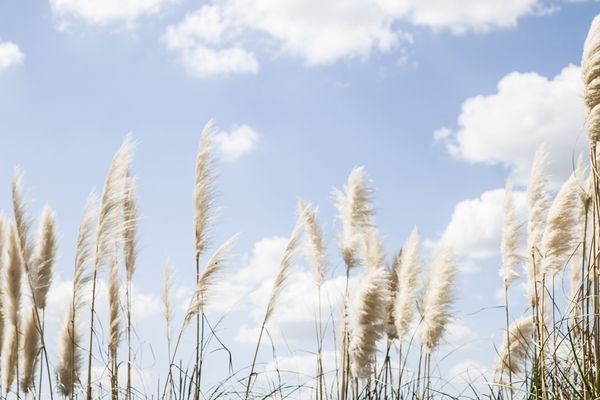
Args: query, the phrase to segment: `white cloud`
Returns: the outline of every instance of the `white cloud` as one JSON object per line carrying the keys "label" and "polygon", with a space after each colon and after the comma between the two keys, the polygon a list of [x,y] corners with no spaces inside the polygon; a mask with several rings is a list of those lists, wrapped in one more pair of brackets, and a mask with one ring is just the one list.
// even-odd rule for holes
{"label": "white cloud", "polygon": [[247,125],[242,125],[235,128],[230,132],[219,132],[215,134],[214,139],[222,159],[227,162],[235,161],[243,155],[250,152],[255,148],[259,138],[259,134]]}
{"label": "white cloud", "polygon": [[[455,207],[451,219],[442,236],[443,241],[453,245],[458,256],[470,259],[480,259],[489,257],[499,254],[501,238],[503,211],[504,189],[495,189],[483,193],[480,197],[459,202]],[[527,209],[525,192],[513,191],[514,201],[520,218],[524,223],[526,216]],[[468,261],[465,265],[469,266]]]}
{"label": "white cloud", "polygon": [[553,78],[549,79],[536,73],[524,73],[514,72],[507,75],[500,80],[497,93],[489,95],[481,95],[469,98],[463,103],[461,113],[458,118],[458,128],[451,135],[443,128],[434,134],[436,139],[445,141],[448,151],[457,158],[473,163],[501,164],[509,168],[516,181],[526,184],[534,152],[541,143],[545,143],[550,156],[551,163],[549,172],[555,185],[567,178],[573,169],[573,161],[581,151],[585,151],[587,140],[584,130],[584,123],[581,76],[579,67],[569,65]]}
{"label": "white cloud", "polygon": [[435,0],[379,0],[380,4],[384,5],[389,11],[401,16],[415,25],[423,26],[438,30],[447,29],[456,34],[463,34],[468,31],[484,32],[496,28],[510,28],[516,26],[519,18],[541,11],[538,0],[489,0],[485,1],[475,0],[457,0],[453,1]]}
{"label": "white cloud", "polygon": [[24,55],[16,44],[11,42],[0,42],[0,71],[21,63],[24,59]]}
{"label": "white cloud", "polygon": [[169,49],[179,52],[180,59],[190,73],[202,77],[240,73],[257,73],[259,68],[255,54],[247,49],[244,43],[251,39],[277,54],[284,54],[299,58],[308,66],[331,64],[340,60],[352,58],[366,59],[375,51],[386,53],[398,48],[400,44],[408,45],[413,43],[412,35],[398,28],[399,21],[438,30],[448,30],[455,34],[462,34],[469,31],[483,32],[493,29],[515,27],[519,18],[532,14],[539,10],[538,0],[461,0],[457,3],[443,0],[333,0],[325,2],[313,0],[217,0],[210,5],[204,5],[196,11],[187,15],[180,23],[167,28],[163,39]]}
{"label": "white cloud", "polygon": [[451,367],[449,372],[450,380],[457,384],[463,384],[467,383],[471,384],[484,383],[488,382],[489,367],[476,360],[467,359]]}
{"label": "white cloud", "polygon": [[139,18],[146,15],[152,15],[160,13],[167,5],[178,2],[180,0],[49,0],[52,12],[59,23],[59,28],[66,29],[73,21],[80,21],[92,25],[101,26],[114,23],[119,24],[124,24],[129,27],[133,27]]}
{"label": "white cloud", "polygon": [[254,54],[235,44],[230,44],[236,30],[230,20],[223,15],[223,11],[220,7],[204,5],[197,11],[187,14],[179,24],[167,27],[163,40],[169,50],[178,52],[182,63],[190,75],[201,77],[224,76],[235,74],[256,74],[259,69],[259,64]]}

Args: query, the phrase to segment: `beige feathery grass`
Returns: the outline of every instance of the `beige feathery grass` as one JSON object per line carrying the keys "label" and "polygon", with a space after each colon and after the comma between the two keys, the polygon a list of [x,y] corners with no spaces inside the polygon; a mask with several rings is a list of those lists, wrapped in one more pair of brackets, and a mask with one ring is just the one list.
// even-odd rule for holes
{"label": "beige feathery grass", "polygon": [[21,388],[25,394],[30,392],[34,385],[35,372],[38,362],[38,355],[40,348],[40,338],[37,326],[35,313],[37,313],[36,307],[31,307],[25,324],[22,351],[22,355]]}
{"label": "beige feathery grass", "polygon": [[210,120],[202,129],[201,137],[196,160],[195,169],[195,182],[193,196],[194,211],[195,253],[197,259],[207,247],[209,225],[212,218],[213,196],[213,186],[215,178],[213,171],[214,160],[213,151],[213,124]]}
{"label": "beige feathery grass", "polygon": [[400,264],[400,268],[395,272],[398,276],[398,293],[395,300],[395,306],[394,311],[395,315],[396,333],[401,343],[409,332],[416,308],[419,285],[418,275],[420,267],[420,260],[421,252],[418,233],[416,227],[412,231],[403,248]]}
{"label": "beige feathery grass", "polygon": [[219,247],[208,261],[207,265],[199,279],[194,292],[191,297],[184,319],[182,331],[188,326],[192,319],[202,312],[210,297],[210,291],[215,285],[226,264],[229,253],[231,249],[239,239],[239,234],[235,234]]}
{"label": "beige feathery grass", "polygon": [[307,209],[305,216],[305,233],[308,240],[306,248],[307,257],[311,264],[313,273],[317,286],[320,287],[324,281],[327,270],[327,262],[325,254],[326,251],[323,236],[323,232],[319,224],[317,214],[317,210],[311,208],[303,202],[300,202],[300,207]]}
{"label": "beige feathery grass", "polygon": [[165,333],[166,335],[169,353],[169,360],[170,358],[170,353],[172,338],[172,325],[173,313],[171,297],[172,285],[171,277],[172,273],[172,268],[169,260],[167,258],[164,265],[163,283],[162,290],[163,314],[165,325]]}
{"label": "beige feathery grass", "polygon": [[421,324],[421,338],[423,349],[427,354],[431,354],[438,345],[444,333],[450,317],[450,307],[454,297],[454,282],[456,271],[453,249],[443,244],[435,253],[432,262],[428,275],[428,280],[423,299],[423,316]]}
{"label": "beige feathery grass", "polygon": [[121,304],[120,282],[118,270],[118,262],[116,258],[110,258],[108,269],[108,292],[109,314],[109,335],[108,342],[109,354],[112,360],[116,363],[117,355],[117,350],[121,339],[122,331]]}
{"label": "beige feathery grass", "polygon": [[59,392],[65,396],[72,396],[75,384],[79,379],[81,363],[81,336],[77,323],[77,313],[85,303],[84,289],[91,278],[88,268],[93,256],[93,240],[95,212],[95,196],[92,192],[87,199],[77,237],[71,302],[68,307],[58,337],[56,372]]}
{"label": "beige feathery grass", "polygon": [[508,181],[505,188],[503,221],[501,245],[502,262],[502,266],[500,270],[500,275],[503,280],[504,287],[508,288],[513,281],[519,277],[516,267],[522,262],[523,258],[518,252],[523,235],[522,229],[522,225],[518,222],[516,212],[512,190],[512,183]]}
{"label": "beige feathery grass", "polygon": [[541,249],[543,257],[541,271],[542,273],[552,275],[558,273],[566,264],[573,255],[577,245],[578,223],[578,213],[579,201],[578,194],[579,188],[577,180],[573,173],[563,185],[556,196],[550,208],[541,244]]}
{"label": "beige feathery grass", "polygon": [[389,340],[397,339],[397,332],[395,320],[396,316],[396,303],[398,295],[399,282],[398,278],[401,265],[402,250],[400,250],[393,258],[390,269],[388,285],[389,291],[388,314],[386,328],[386,333]]}
{"label": "beige feathery grass", "polygon": [[348,350],[351,375],[355,378],[367,378],[373,371],[378,342],[384,334],[388,316],[390,295],[389,290],[389,274],[385,262],[385,258],[381,244],[375,232],[371,231],[365,238],[365,249],[369,249],[365,253],[365,262],[367,266],[367,274],[354,294],[350,299],[350,304],[348,312],[348,321],[349,339]]}
{"label": "beige feathery grass", "polygon": [[336,199],[336,207],[338,211],[342,225],[342,230],[339,240],[339,244],[346,267],[350,269],[358,265],[358,261],[356,255],[360,245],[360,238],[362,233],[373,225],[373,210],[370,203],[371,195],[371,189],[365,182],[366,179],[363,167],[356,167],[351,171],[343,192],[334,188],[334,195]]}
{"label": "beige feathery grass", "polygon": [[126,396],[127,400],[131,398],[131,381],[132,359],[132,338],[131,329],[132,327],[131,314],[132,279],[136,264],[136,240],[138,218],[136,196],[136,180],[128,170],[126,185],[126,194],[124,198],[123,208],[124,220],[123,240],[124,262],[126,273],[126,284],[125,288],[127,323],[126,329],[127,339],[127,375]]}
{"label": "beige feathery grass", "polygon": [[534,327],[533,317],[523,317],[513,323],[507,333],[505,333],[499,352],[498,363],[496,369],[496,382],[500,384],[505,384],[506,376],[518,374],[524,371],[525,363],[529,360],[532,343]]}
{"label": "beige feathery grass", "polygon": [[275,306],[281,295],[287,282],[290,272],[291,267],[296,257],[301,236],[301,234],[304,228],[306,219],[305,215],[307,211],[307,207],[301,207],[299,211],[299,216],[285,248],[280,262],[278,271],[267,303],[267,307],[264,322],[266,324],[275,310]]}
{"label": "beige feathery grass", "polygon": [[32,243],[29,239],[29,232],[31,225],[31,220],[27,213],[26,203],[24,199],[22,182],[23,178],[23,172],[18,168],[14,171],[12,183],[12,202],[14,219],[19,245],[19,249],[23,262],[24,269],[29,276],[30,282],[31,284],[35,284],[35,275],[30,267],[33,251]]}
{"label": "beige feathery grass", "polygon": [[20,322],[22,271],[23,267],[15,225],[11,224],[8,230],[7,242],[5,253],[5,263],[3,281],[3,290],[5,317],[10,324],[9,333],[4,339],[2,355],[3,359],[2,366],[2,387],[5,394],[9,391],[15,376],[15,368],[18,368],[18,355]]}
{"label": "beige feathery grass", "polygon": [[536,306],[538,298],[537,285],[541,269],[541,242],[545,227],[548,212],[551,202],[548,192],[548,180],[546,175],[547,161],[548,156],[543,144],[538,147],[535,153],[528,184],[527,193],[529,213],[527,229],[527,239],[529,255],[529,260],[527,264],[528,286],[529,301],[532,306]]}
{"label": "beige feathery grass", "polygon": [[584,46],[582,58],[582,72],[584,87],[584,99],[586,118],[586,123],[591,144],[595,145],[600,137],[600,108],[598,108],[600,101],[600,15],[595,17],[590,27]]}
{"label": "beige feathery grass", "polygon": [[[5,244],[7,243],[6,236],[7,229],[6,218],[5,214],[0,212],[0,276],[4,276],[4,258]],[[4,290],[3,285],[0,285],[0,357],[2,350],[2,345],[4,341],[5,319],[5,311],[4,298],[3,294]]]}
{"label": "beige feathery grass", "polygon": [[11,324],[3,343],[2,348],[2,364],[1,373],[2,391],[5,399],[10,390],[15,378],[15,370],[18,360],[18,335],[17,328]]}
{"label": "beige feathery grass", "polygon": [[105,181],[103,191],[101,196],[95,240],[95,249],[93,265],[91,305],[90,306],[90,327],[88,348],[87,377],[87,400],[92,400],[92,373],[94,326],[97,277],[101,266],[110,260],[111,255],[115,250],[115,239],[123,235],[123,206],[128,187],[128,177],[134,144],[129,134],[113,157]]}
{"label": "beige feathery grass", "polygon": [[36,275],[34,288],[35,304],[38,308],[42,310],[46,308],[46,298],[51,284],[57,249],[57,242],[55,216],[50,207],[46,205],[43,209],[41,215],[37,239],[33,257],[34,270]]}

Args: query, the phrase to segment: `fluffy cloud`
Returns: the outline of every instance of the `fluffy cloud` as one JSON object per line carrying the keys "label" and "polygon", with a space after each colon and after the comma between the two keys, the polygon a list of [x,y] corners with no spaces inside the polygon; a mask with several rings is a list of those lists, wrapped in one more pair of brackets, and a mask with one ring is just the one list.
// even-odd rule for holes
{"label": "fluffy cloud", "polygon": [[22,62],[24,58],[23,54],[17,45],[11,42],[0,42],[0,71],[8,68],[14,65],[16,65]]}
{"label": "fluffy cloud", "polygon": [[215,134],[214,139],[216,144],[217,144],[220,155],[223,161],[230,162],[235,161],[243,155],[252,151],[255,147],[259,139],[259,134],[247,125],[242,125],[235,128],[230,132],[219,132]]}
{"label": "fluffy cloud", "polygon": [[259,69],[259,64],[254,54],[232,42],[237,29],[225,15],[220,7],[205,5],[195,12],[188,14],[179,24],[167,27],[163,40],[168,49],[179,53],[180,60],[190,74],[198,77],[225,76],[232,74],[256,74]]}
{"label": "fluffy cloud", "polygon": [[[499,254],[501,238],[503,211],[504,189],[495,189],[483,193],[480,197],[459,202],[455,207],[451,219],[442,236],[442,240],[453,245],[458,256],[470,259],[480,259],[489,257]],[[527,212],[526,197],[524,192],[513,191],[514,201],[521,220],[525,221]]]}
{"label": "fluffy cloud", "polygon": [[59,28],[64,29],[68,27],[71,22],[80,21],[92,25],[100,26],[114,23],[121,24],[125,24],[130,27],[135,26],[138,19],[142,16],[160,13],[167,5],[178,2],[180,0],[49,0],[52,12],[54,16],[59,22]]}
{"label": "fluffy cloud", "polygon": [[251,38],[277,53],[284,54],[301,59],[309,66],[330,64],[342,59],[355,58],[366,59],[374,50],[385,54],[403,44],[412,44],[412,35],[397,28],[398,22],[405,22],[438,30],[448,30],[458,35],[470,31],[487,31],[494,28],[514,27],[520,17],[535,13],[538,8],[538,0],[495,0],[483,2],[475,0],[461,0],[458,4],[440,0],[419,1],[415,0],[336,0],[325,2],[314,0],[292,0],[283,2],[276,0],[217,0],[211,5],[204,5],[196,11],[187,15],[180,23],[167,28],[164,38],[167,47],[179,53],[181,61],[191,74],[203,77],[239,73],[256,73],[259,67],[255,54],[245,48],[243,42]]}
{"label": "fluffy cloud", "polygon": [[445,127],[433,133],[435,138],[445,143],[449,152],[456,157],[471,163],[501,164],[509,168],[516,181],[526,184],[534,151],[541,143],[545,143],[551,159],[550,172],[555,184],[567,178],[573,169],[573,161],[580,152],[584,151],[587,144],[584,125],[581,76],[579,67],[569,65],[553,78],[549,79],[536,73],[524,73],[514,72],[500,79],[497,94],[473,96],[464,102],[458,120],[458,127],[454,132]]}
{"label": "fluffy cloud", "polygon": [[460,0],[451,2],[440,0],[405,0],[401,1],[391,0],[380,0],[379,3],[386,7],[390,12],[400,16],[415,25],[423,26],[438,30],[448,29],[455,34],[463,34],[468,31],[484,32],[496,28],[510,28],[516,26],[519,18],[528,15],[543,11],[537,0],[493,0],[489,1],[467,0]]}

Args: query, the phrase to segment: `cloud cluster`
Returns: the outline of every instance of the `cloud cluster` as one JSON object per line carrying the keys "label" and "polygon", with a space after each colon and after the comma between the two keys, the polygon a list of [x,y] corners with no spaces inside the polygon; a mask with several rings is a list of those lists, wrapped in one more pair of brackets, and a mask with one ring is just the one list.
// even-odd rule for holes
{"label": "cloud cluster", "polygon": [[21,63],[24,59],[24,55],[18,46],[14,43],[6,41],[7,42],[0,42],[0,71]]}
{"label": "cloud cluster", "polygon": [[448,151],[456,158],[472,163],[499,164],[506,166],[516,181],[522,184],[527,182],[534,152],[541,143],[545,143],[550,156],[551,163],[549,172],[556,186],[567,178],[572,171],[574,162],[580,152],[584,152],[587,145],[587,140],[584,130],[584,122],[581,73],[579,67],[569,65],[553,78],[547,78],[536,73],[513,72],[500,79],[496,94],[472,96],[463,102],[461,112],[457,120],[458,129],[442,128],[434,133],[434,138],[445,143]]}
{"label": "cloud cluster", "polygon": [[216,144],[222,160],[226,162],[231,162],[235,161],[245,154],[251,152],[256,146],[260,137],[256,131],[250,127],[244,124],[236,127],[229,132],[222,131],[218,132],[214,135],[214,140]]}
{"label": "cloud cluster", "polygon": [[178,2],[180,0],[49,0],[50,5],[53,15],[58,22],[60,29],[66,29],[74,22],[79,21],[90,25],[101,26],[112,24],[123,24],[131,29],[136,25],[139,18],[143,16],[158,14],[168,5]]}
{"label": "cloud cluster", "polygon": [[463,34],[470,31],[480,32],[498,28],[515,27],[519,18],[535,13],[539,9],[538,0],[497,0],[482,2],[475,0],[461,0],[460,5],[441,0],[418,1],[414,0],[333,0],[326,2],[315,0],[292,0],[283,2],[276,0],[218,0],[210,5],[204,5],[194,12],[189,14],[180,22],[167,28],[164,38],[167,48],[178,52],[181,62],[191,74],[203,77],[239,73],[256,73],[259,68],[258,57],[244,43],[249,38],[278,54],[284,54],[301,59],[307,66],[328,65],[343,59],[355,58],[366,59],[374,50],[385,54],[403,44],[412,44],[412,36],[398,27],[399,23],[405,22],[438,30],[448,30],[455,34]]}

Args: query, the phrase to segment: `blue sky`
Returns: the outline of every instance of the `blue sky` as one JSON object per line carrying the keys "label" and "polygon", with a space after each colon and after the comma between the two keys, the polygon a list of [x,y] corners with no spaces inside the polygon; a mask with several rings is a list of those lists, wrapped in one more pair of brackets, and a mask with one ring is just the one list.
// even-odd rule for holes
{"label": "blue sky", "polygon": [[[144,295],[139,326],[152,328],[161,318],[156,309],[164,257],[171,257],[178,286],[184,294],[193,273],[191,197],[194,159],[201,128],[211,117],[228,149],[222,150],[217,188],[219,212],[212,235],[215,246],[237,231],[242,233],[233,270],[270,269],[255,260],[276,260],[277,248],[292,228],[297,195],[319,206],[329,241],[332,266],[342,269],[334,250],[337,222],[331,200],[331,187],[341,187],[353,166],[364,165],[374,187],[377,222],[390,255],[400,247],[415,224],[428,247],[441,238],[456,241],[462,269],[455,312],[469,331],[455,333],[459,341],[479,339],[461,355],[450,357],[446,369],[468,359],[489,365],[503,325],[501,311],[491,310],[471,316],[474,310],[499,304],[495,294],[502,284],[497,276],[501,199],[505,180],[511,176],[523,190],[532,154],[545,141],[553,161],[553,181],[558,182],[569,175],[573,155],[585,148],[579,67],[584,36],[598,8],[598,2],[542,2],[534,0],[487,1],[461,0],[450,8],[445,1],[332,1],[328,2],[219,0],[212,2],[173,0],[141,0],[113,1],[53,0],[46,2],[0,2],[0,183],[0,208],[10,211],[9,185],[14,165],[22,167],[33,214],[47,202],[57,211],[60,233],[60,257],[57,267],[57,288],[69,283],[76,229],[88,191],[100,187],[111,156],[129,131],[138,143],[134,165],[139,184],[140,232],[136,288]],[[252,346],[239,341],[238,327],[256,324],[249,315],[262,304],[247,300],[227,321],[223,335],[230,345],[250,354]],[[265,282],[231,283],[235,293],[258,297]],[[161,347],[162,334],[155,331],[142,335],[156,347]]]}

